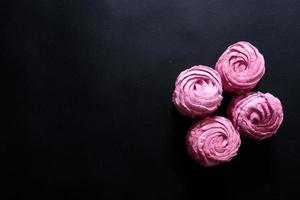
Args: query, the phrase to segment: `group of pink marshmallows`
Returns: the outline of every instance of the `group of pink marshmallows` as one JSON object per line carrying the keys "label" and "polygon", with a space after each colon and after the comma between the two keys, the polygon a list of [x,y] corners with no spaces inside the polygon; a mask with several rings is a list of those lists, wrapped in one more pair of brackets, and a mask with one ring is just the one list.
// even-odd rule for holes
{"label": "group of pink marshmallows", "polygon": [[[251,91],[257,84],[265,73],[265,65],[264,58],[257,48],[248,42],[241,41],[229,46],[220,57],[215,65],[215,69],[202,65],[194,66],[181,72],[177,78],[175,84],[175,88],[172,99],[175,106],[181,114],[187,117],[201,119],[193,125],[188,132],[186,138],[187,149],[191,157],[201,165],[207,167],[216,165],[220,163],[230,161],[237,153],[241,143],[240,134],[258,140],[262,140],[270,137],[276,133],[283,120],[283,109],[280,100],[271,94]],[[227,118],[220,116],[211,116],[221,104],[223,90],[235,95],[231,101],[227,110]]]}

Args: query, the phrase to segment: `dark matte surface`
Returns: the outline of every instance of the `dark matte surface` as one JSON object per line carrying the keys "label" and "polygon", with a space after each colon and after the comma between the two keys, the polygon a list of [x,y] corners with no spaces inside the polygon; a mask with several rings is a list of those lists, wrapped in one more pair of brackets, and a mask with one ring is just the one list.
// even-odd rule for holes
{"label": "dark matte surface", "polygon": [[[159,199],[204,199],[208,196],[224,199],[294,199],[299,192],[300,144],[299,122],[300,70],[300,1],[285,0],[281,1],[209,1],[133,0],[79,1],[73,0],[49,1],[20,1],[1,1],[0,58],[2,90],[0,115],[3,126],[10,128],[1,132],[1,179],[4,184],[0,192],[1,199],[23,199],[34,196],[44,199],[73,199],[78,196],[84,199]],[[266,74],[258,87],[260,91],[272,93],[281,99],[285,109],[285,120],[276,137],[262,142],[256,142],[243,138],[239,154],[232,162],[212,168],[202,168],[189,158],[185,149],[185,133],[193,122],[180,116],[172,106],[171,97],[176,77],[181,70],[196,64],[214,66],[217,59],[227,46],[239,40],[249,41],[259,48],[266,60]],[[231,98],[226,96],[224,105]],[[218,112],[224,115],[224,107]]]}

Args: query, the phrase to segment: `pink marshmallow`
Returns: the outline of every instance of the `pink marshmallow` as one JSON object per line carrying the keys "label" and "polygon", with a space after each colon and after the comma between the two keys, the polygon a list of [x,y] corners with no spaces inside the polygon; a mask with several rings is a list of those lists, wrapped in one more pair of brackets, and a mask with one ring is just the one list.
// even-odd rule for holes
{"label": "pink marshmallow", "polygon": [[172,99],[174,104],[180,113],[185,116],[193,118],[205,117],[213,113],[218,107],[221,103],[222,99],[222,86],[221,79],[218,73],[213,69],[209,67],[200,65],[199,66],[195,66],[185,70],[180,73],[175,83],[175,88]]}
{"label": "pink marshmallow", "polygon": [[248,137],[258,140],[262,140],[270,137],[276,133],[281,124],[283,120],[283,110],[282,105],[279,99],[268,93],[264,94],[260,92],[252,92],[235,97],[230,104],[228,108],[228,117],[231,119],[234,126],[240,133]]}
{"label": "pink marshmallow", "polygon": [[224,91],[235,93],[239,94],[247,92],[251,89],[255,87],[264,74],[265,72],[265,65],[264,58],[260,52],[253,45],[248,42],[241,41],[234,44],[228,47],[218,60],[215,66],[216,71],[217,70],[221,77]]}
{"label": "pink marshmallow", "polygon": [[223,117],[217,116],[213,116],[215,117],[205,119],[193,125],[189,131],[186,138],[187,146],[188,151],[191,157],[195,160],[201,165],[207,167],[216,165],[220,163],[229,161],[236,155],[241,143],[240,136],[238,132],[234,128],[231,122],[227,119]]}

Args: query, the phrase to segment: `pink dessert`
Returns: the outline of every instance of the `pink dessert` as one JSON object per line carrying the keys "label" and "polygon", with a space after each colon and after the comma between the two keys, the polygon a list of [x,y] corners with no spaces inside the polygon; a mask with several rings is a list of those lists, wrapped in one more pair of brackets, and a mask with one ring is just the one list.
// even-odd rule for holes
{"label": "pink dessert", "polygon": [[218,107],[221,103],[222,99],[222,86],[221,79],[218,73],[213,69],[209,67],[200,65],[198,66],[194,66],[188,69],[181,72],[177,78],[175,84],[175,88],[172,99],[174,104],[181,114],[193,118],[197,118],[206,116],[213,113]]}
{"label": "pink dessert", "polygon": [[224,91],[235,93],[239,94],[247,92],[251,89],[255,87],[264,74],[265,72],[265,65],[264,58],[260,52],[253,45],[248,42],[241,41],[234,44],[228,47],[218,60],[215,66],[216,71],[217,70],[221,77]]}
{"label": "pink dessert", "polygon": [[276,133],[281,124],[283,120],[283,110],[282,105],[279,99],[268,93],[254,92],[249,93],[245,94],[235,97],[230,104],[228,110],[228,115],[232,122],[235,128],[242,134],[248,137],[258,140],[262,140],[270,137]]}
{"label": "pink dessert", "polygon": [[192,126],[187,135],[187,148],[189,153],[193,159],[197,161],[200,165],[208,167],[216,165],[220,163],[229,161],[236,155],[241,143],[240,136],[238,132],[234,128],[231,122],[227,119],[219,116],[215,116],[211,118],[206,118]]}

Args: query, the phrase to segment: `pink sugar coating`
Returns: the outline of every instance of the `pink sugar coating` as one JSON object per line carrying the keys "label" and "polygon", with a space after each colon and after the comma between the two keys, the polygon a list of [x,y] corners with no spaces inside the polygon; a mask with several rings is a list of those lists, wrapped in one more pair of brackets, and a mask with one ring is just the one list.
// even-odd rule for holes
{"label": "pink sugar coating", "polygon": [[230,104],[228,108],[228,117],[231,119],[234,126],[240,133],[248,137],[258,140],[262,140],[270,137],[276,133],[280,126],[283,120],[283,109],[280,100],[269,93],[253,92],[249,92],[249,93],[238,96],[233,99]]}
{"label": "pink sugar coating", "polygon": [[175,83],[175,88],[172,99],[174,104],[180,113],[185,116],[193,118],[205,117],[213,113],[218,107],[221,103],[222,99],[222,86],[221,79],[219,75],[215,70],[211,68],[206,66],[198,65],[185,70],[180,73]]}
{"label": "pink sugar coating", "polygon": [[241,143],[240,136],[238,132],[234,128],[231,122],[227,118],[218,116],[210,117],[206,118],[194,124],[188,133],[186,138],[187,146],[188,151],[191,157],[195,160],[201,165],[207,167],[216,165],[220,163],[229,161],[236,155]]}
{"label": "pink sugar coating", "polygon": [[235,93],[239,94],[247,92],[251,89],[255,87],[264,74],[265,72],[265,65],[264,58],[260,52],[253,45],[248,42],[240,41],[228,47],[218,60],[215,66],[216,71],[217,70],[221,77],[224,91]]}

